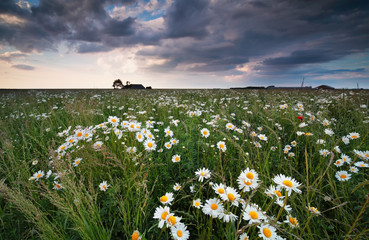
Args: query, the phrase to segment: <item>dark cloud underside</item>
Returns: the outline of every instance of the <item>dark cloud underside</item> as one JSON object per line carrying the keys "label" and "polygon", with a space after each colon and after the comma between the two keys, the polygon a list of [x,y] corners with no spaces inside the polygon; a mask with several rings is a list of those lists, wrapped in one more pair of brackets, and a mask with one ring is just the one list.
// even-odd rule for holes
{"label": "dark cloud underside", "polygon": [[181,67],[187,71],[211,72],[231,70],[254,59],[263,59],[256,69],[270,73],[286,71],[305,65],[325,63],[340,59],[351,54],[366,51],[369,47],[369,1],[353,0],[341,0],[307,1],[285,0],[276,1],[264,0],[244,1],[176,0],[167,8],[163,17],[164,23],[161,30],[143,31],[138,18],[127,16],[120,16],[119,20],[111,17],[106,10],[111,5],[128,5],[134,7],[137,1],[91,0],[70,1],[60,0],[40,0],[40,4],[29,9],[20,8],[13,0],[1,0],[0,5],[0,13],[14,16],[25,22],[21,24],[12,24],[0,20],[0,41],[10,45],[24,52],[50,50],[55,50],[60,41],[69,41],[78,53],[100,52],[108,51],[117,47],[124,47],[139,44],[155,46],[151,49],[138,52],[142,56],[152,56],[168,59],[165,65],[155,66],[155,70],[168,70]]}

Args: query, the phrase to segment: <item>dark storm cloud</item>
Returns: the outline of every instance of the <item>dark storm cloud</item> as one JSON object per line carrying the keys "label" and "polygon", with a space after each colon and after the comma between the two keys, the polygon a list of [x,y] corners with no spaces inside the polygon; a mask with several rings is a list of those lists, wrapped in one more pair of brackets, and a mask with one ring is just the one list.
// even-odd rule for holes
{"label": "dark storm cloud", "polygon": [[13,1],[9,0],[5,0],[0,3],[0,13],[7,14],[7,16],[14,16],[23,21],[16,25],[5,21],[0,21],[0,41],[7,43],[22,51],[27,52],[34,50],[56,50],[56,46],[63,40],[79,40],[85,42],[102,42],[105,36],[109,36],[118,37],[131,35],[135,33],[135,19],[129,17],[120,21],[112,19],[108,14],[104,8],[111,4],[118,4],[125,5],[132,4],[136,1],[128,0],[124,1],[112,0],[87,0],[75,1],[53,0],[40,0],[39,5],[31,7],[31,10],[21,8]]}
{"label": "dark storm cloud", "polygon": [[167,14],[165,18],[165,22],[167,26],[167,37],[172,38],[188,37],[201,38],[205,37],[209,33],[206,29],[207,25],[210,24],[211,19],[211,15],[209,13],[209,0],[176,0],[173,4],[168,10]]}
{"label": "dark storm cloud", "polygon": [[18,64],[16,65],[12,65],[12,68],[14,68],[22,70],[32,70],[36,69],[32,66],[23,64]]}
{"label": "dark storm cloud", "polygon": [[122,16],[118,19],[110,17],[106,8],[114,4],[137,6],[134,1],[94,0],[69,1],[61,0],[40,0],[40,4],[29,9],[20,8],[13,0],[1,0],[0,5],[0,14],[8,14],[23,20],[22,24],[12,24],[0,20],[0,42],[7,43],[24,52],[35,50],[56,49],[57,44],[64,40],[69,41],[74,49],[80,53],[104,51],[119,47],[131,46],[137,44],[155,46],[152,48],[143,50],[137,53],[143,56],[153,56],[167,59],[166,65],[152,67],[163,72],[177,67],[188,71],[211,72],[233,70],[238,66],[259,59],[259,64],[254,68],[263,73],[278,73],[292,70],[304,65],[319,64],[337,60],[351,54],[366,51],[369,47],[369,1],[351,0],[298,1],[294,0],[283,0],[277,1],[263,0],[241,1],[217,0],[176,0],[165,10],[163,26],[152,31],[144,28],[144,24],[136,17]]}
{"label": "dark storm cloud", "polygon": [[[253,58],[265,59],[258,65],[259,70],[276,73],[306,64],[323,63],[339,59],[350,54],[363,51],[369,48],[369,1],[336,1],[332,0],[320,1],[300,1],[286,0],[284,1],[242,1],[229,3],[228,1],[198,1],[197,11],[191,10],[193,4],[184,4],[185,1],[176,1],[166,14],[165,19],[169,38],[187,38],[191,44],[181,44],[170,46],[164,45],[163,47],[148,51],[140,52],[141,54],[157,55],[168,58],[172,61],[167,63],[170,67],[182,64],[194,64],[191,71],[221,71],[234,68],[238,65],[246,63]],[[281,57],[275,58],[267,57],[276,54],[283,53]],[[221,49],[218,45],[224,45]]]}

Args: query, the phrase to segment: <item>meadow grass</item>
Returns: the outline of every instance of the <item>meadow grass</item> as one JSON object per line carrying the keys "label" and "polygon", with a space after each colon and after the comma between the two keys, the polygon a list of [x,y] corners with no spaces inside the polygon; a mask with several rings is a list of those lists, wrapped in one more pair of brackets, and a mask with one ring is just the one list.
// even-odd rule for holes
{"label": "meadow grass", "polygon": [[[369,91],[289,91],[227,90],[162,90],[138,91],[84,90],[30,91],[2,92],[0,96],[0,239],[220,239],[235,240],[246,234],[250,239],[287,239],[368,239],[369,205],[368,169],[369,151]],[[154,218],[155,212],[164,205],[170,208],[169,214],[164,216],[162,229],[159,219]],[[217,201],[219,209],[212,211],[213,217],[207,214],[206,205],[209,200]],[[285,185],[276,183],[276,176],[280,176],[299,187],[290,189]],[[167,193],[173,193],[173,201],[166,205],[161,202]],[[263,218],[250,220],[251,207]],[[213,187],[222,184],[226,194],[217,194]],[[266,193],[272,185],[281,195]],[[201,199],[200,209],[192,205],[194,199]],[[205,128],[211,134],[205,138],[200,131]],[[251,184],[252,188],[241,188],[242,182]],[[253,178],[247,179],[245,171],[253,173]],[[179,155],[180,162],[172,161],[174,155]],[[176,218],[176,225],[168,219],[171,215]],[[136,138],[138,133],[142,134],[144,142]],[[150,138],[152,134],[152,150],[147,142]],[[182,231],[182,237],[176,236],[178,229]],[[223,151],[218,145],[224,141]],[[265,230],[265,226],[271,234],[270,238]],[[179,183],[178,191],[172,188]]]}

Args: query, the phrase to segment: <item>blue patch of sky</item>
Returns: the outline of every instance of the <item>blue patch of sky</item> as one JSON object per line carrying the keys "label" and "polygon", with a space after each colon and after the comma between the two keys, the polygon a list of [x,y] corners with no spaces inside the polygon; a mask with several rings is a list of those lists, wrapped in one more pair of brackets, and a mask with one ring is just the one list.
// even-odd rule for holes
{"label": "blue patch of sky", "polygon": [[[31,6],[38,6],[40,1],[38,0],[26,0],[26,2],[29,2]],[[18,0],[15,1],[18,2]]]}

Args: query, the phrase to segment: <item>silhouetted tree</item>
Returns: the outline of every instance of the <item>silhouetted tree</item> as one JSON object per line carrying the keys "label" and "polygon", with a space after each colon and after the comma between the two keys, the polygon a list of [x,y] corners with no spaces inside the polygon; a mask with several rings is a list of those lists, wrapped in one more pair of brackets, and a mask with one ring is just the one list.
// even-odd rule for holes
{"label": "silhouetted tree", "polygon": [[124,88],[124,86],[121,80],[120,79],[116,79],[113,83],[114,90],[115,89],[120,89]]}

